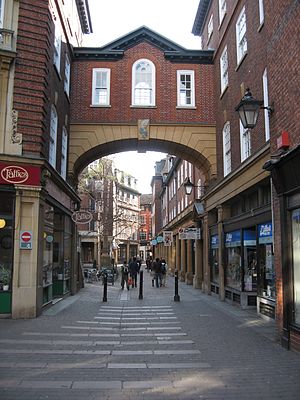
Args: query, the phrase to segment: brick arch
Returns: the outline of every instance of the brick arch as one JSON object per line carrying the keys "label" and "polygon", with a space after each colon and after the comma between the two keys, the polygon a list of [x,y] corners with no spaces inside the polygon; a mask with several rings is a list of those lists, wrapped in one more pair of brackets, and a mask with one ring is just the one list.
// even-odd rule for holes
{"label": "brick arch", "polygon": [[72,124],[70,132],[68,173],[76,181],[79,173],[91,162],[99,158],[115,153],[136,150],[141,152],[148,151],[158,151],[176,155],[190,162],[203,171],[209,181],[216,175],[216,134],[214,126],[201,124],[181,125],[172,124],[166,125],[150,125],[149,140],[138,140],[138,125],[98,124]]}

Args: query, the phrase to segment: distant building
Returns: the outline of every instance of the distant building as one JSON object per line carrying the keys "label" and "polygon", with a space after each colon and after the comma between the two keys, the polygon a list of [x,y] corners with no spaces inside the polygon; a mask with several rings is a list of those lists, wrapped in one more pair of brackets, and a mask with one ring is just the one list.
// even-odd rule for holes
{"label": "distant building", "polygon": [[151,224],[151,220],[152,198],[152,194],[142,194],[140,197],[140,203],[139,226],[139,254],[141,259],[144,260],[148,257],[152,255],[152,248],[150,243],[152,235]]}

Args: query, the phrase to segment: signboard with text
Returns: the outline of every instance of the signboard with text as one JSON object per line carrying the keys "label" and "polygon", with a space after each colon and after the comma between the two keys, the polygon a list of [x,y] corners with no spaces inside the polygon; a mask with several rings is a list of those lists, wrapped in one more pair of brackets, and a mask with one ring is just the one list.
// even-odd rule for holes
{"label": "signboard with text", "polygon": [[200,228],[180,228],[179,231],[179,239],[182,240],[192,240],[201,239],[201,232]]}
{"label": "signboard with text", "polygon": [[40,179],[41,181],[41,171],[40,167],[29,165],[20,165],[4,163],[0,162],[0,184],[17,184],[37,186],[41,185]]}

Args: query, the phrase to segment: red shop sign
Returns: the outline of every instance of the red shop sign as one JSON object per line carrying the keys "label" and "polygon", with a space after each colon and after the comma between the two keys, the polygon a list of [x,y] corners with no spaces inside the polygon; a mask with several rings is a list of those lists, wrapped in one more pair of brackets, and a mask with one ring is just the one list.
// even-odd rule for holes
{"label": "red shop sign", "polygon": [[22,166],[14,164],[0,163],[0,184],[19,184],[36,186],[40,186],[40,182],[41,176],[40,167],[33,166],[23,165]]}

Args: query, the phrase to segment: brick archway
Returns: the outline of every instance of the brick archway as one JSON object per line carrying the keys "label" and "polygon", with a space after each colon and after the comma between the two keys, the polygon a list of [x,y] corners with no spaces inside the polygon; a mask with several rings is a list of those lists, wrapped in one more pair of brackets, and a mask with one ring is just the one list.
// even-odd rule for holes
{"label": "brick archway", "polygon": [[104,124],[72,124],[71,128],[69,152],[69,176],[76,180],[78,175],[84,167],[96,159],[112,154],[125,151],[136,150],[140,152],[151,151],[158,151],[167,153],[177,155],[193,164],[204,172],[208,180],[212,179],[216,173],[216,136],[215,127],[211,125],[198,124],[188,125],[150,125],[148,140],[139,140],[138,135],[138,126],[128,124],[124,125]]}

